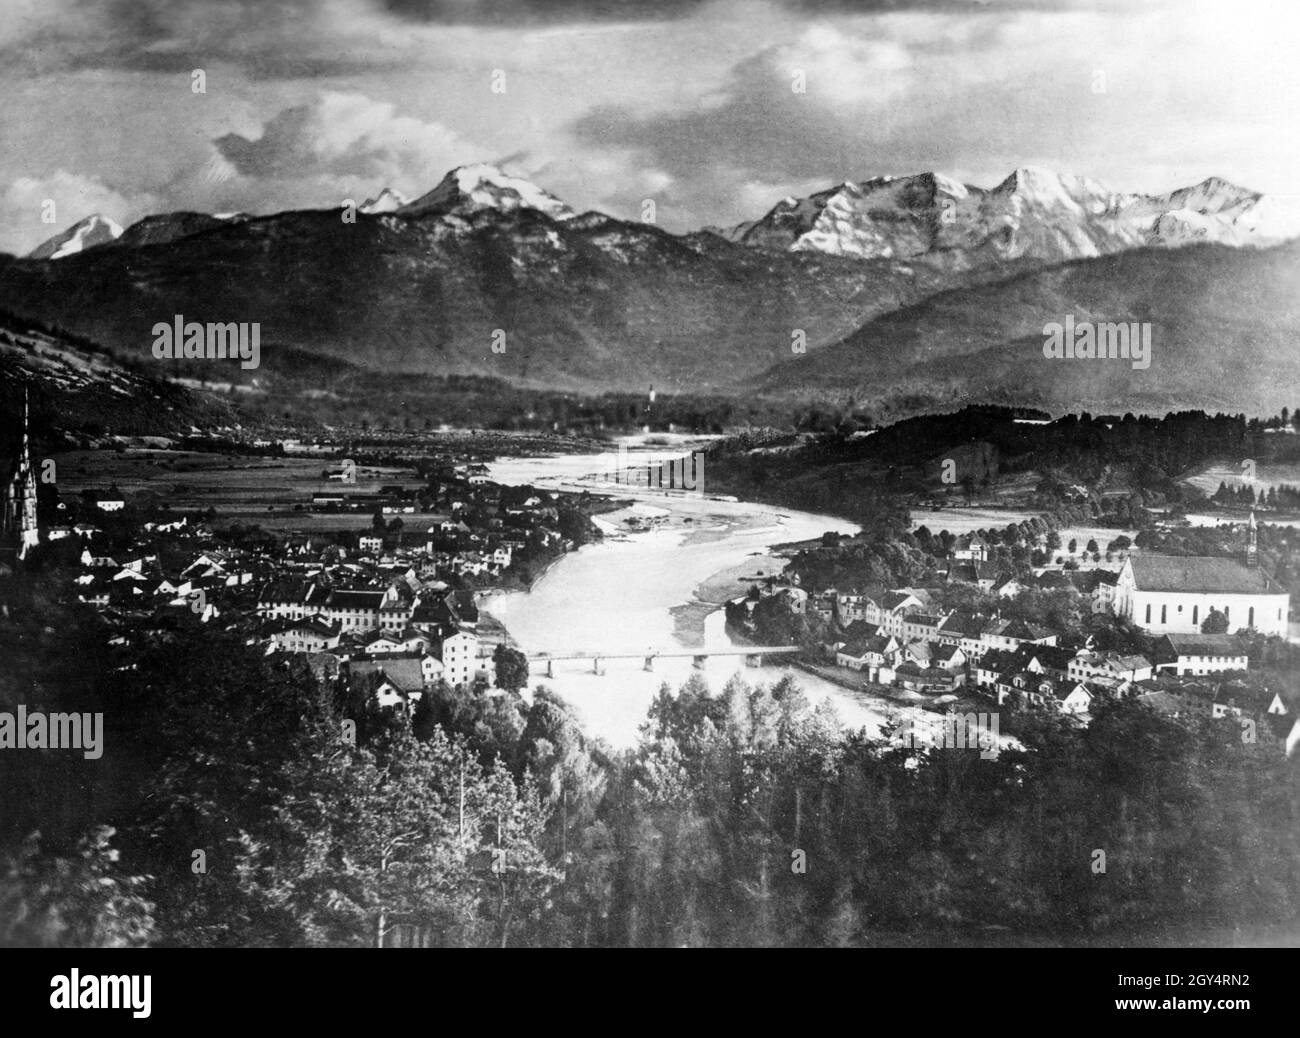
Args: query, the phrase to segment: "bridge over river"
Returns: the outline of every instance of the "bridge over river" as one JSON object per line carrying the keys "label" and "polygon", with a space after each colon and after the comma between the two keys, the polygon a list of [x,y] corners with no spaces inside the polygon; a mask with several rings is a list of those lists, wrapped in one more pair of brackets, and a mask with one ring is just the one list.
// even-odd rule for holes
{"label": "bridge over river", "polygon": [[546,676],[554,678],[554,664],[561,661],[580,660],[592,660],[592,673],[603,674],[602,661],[617,659],[643,659],[645,671],[653,671],[655,659],[691,658],[695,667],[700,670],[708,658],[716,656],[742,656],[751,666],[762,666],[763,656],[796,653],[801,652],[801,647],[796,645],[774,646],[729,646],[715,648],[700,647],[694,648],[649,649],[644,651],[586,651],[532,652],[526,653],[531,668],[535,664],[546,663]]}

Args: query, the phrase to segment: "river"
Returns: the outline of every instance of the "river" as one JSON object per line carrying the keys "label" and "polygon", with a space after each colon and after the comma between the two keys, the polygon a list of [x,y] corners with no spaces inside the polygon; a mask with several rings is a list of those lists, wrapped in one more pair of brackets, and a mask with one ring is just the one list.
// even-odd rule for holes
{"label": "river", "polygon": [[[547,684],[574,707],[586,731],[620,748],[634,744],[652,698],[665,681],[674,692],[695,672],[691,659],[656,660],[653,673],[642,669],[647,650],[732,646],[720,605],[745,591],[756,575],[779,573],[786,561],[770,552],[775,545],[818,537],[827,530],[852,534],[857,528],[843,520],[769,505],[653,491],[606,483],[602,490],[619,498],[636,498],[640,515],[662,509],[663,519],[655,528],[632,531],[623,522],[634,510],[610,513],[598,519],[608,537],[558,559],[530,591],[494,595],[484,601],[484,608],[503,625],[520,648],[530,652],[603,651],[640,653],[639,658],[602,661],[604,676],[593,674],[591,661],[556,661],[552,679],[536,664],[530,685]],[[845,727],[877,733],[886,720],[914,712],[881,698],[846,689],[798,669],[774,666],[750,667],[742,657],[712,657],[701,672],[715,694],[736,673],[750,684],[770,684],[792,673],[813,703],[829,699]],[[612,470],[611,455],[567,455],[554,457],[504,458],[490,465],[490,479],[501,484],[573,489],[580,476]]]}

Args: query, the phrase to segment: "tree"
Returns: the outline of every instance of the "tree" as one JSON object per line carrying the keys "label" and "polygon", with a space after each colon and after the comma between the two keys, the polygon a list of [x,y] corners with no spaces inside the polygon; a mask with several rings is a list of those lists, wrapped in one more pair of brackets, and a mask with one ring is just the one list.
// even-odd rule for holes
{"label": "tree", "polygon": [[497,645],[493,655],[495,670],[495,683],[498,688],[516,692],[528,684],[529,668],[527,655],[502,643]]}
{"label": "tree", "polygon": [[1067,548],[1069,553],[1073,555],[1077,553],[1077,539],[1071,538],[1068,543]]}
{"label": "tree", "polygon": [[411,720],[412,733],[418,741],[425,742],[432,738],[439,725],[439,713],[435,689],[426,688],[420,696],[412,713]]}
{"label": "tree", "polygon": [[1229,622],[1228,618],[1224,613],[1212,608],[1201,624],[1201,632],[1208,634],[1221,634],[1228,632]]}
{"label": "tree", "polygon": [[52,858],[41,856],[39,833],[32,833],[15,853],[0,860],[0,946],[80,948],[93,947],[139,947],[147,945],[154,934],[153,907],[137,893],[147,881],[145,877],[121,875],[118,865],[118,852],[109,845],[115,829],[99,825],[80,840],[75,858]]}

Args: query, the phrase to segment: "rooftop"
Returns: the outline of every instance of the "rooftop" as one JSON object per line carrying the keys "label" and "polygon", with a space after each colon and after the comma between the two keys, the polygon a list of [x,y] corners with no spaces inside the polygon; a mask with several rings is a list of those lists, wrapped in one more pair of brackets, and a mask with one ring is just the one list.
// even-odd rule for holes
{"label": "rooftop", "polygon": [[1244,594],[1284,594],[1259,568],[1249,567],[1234,559],[1218,557],[1185,557],[1150,555],[1138,555],[1131,560],[1136,588],[1143,591]]}

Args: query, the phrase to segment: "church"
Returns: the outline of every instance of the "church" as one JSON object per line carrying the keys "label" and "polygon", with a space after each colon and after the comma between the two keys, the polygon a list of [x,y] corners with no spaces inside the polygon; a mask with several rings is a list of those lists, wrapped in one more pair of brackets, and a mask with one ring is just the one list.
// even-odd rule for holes
{"label": "church", "polygon": [[0,504],[0,564],[11,561],[14,557],[21,561],[39,542],[37,515],[37,498],[35,473],[31,462],[28,423],[28,403],[24,393],[23,415],[20,441],[16,457],[9,467],[0,466],[0,473],[4,474]]}
{"label": "church", "polygon": [[1289,592],[1258,566],[1255,519],[1252,513],[1249,526],[1249,544],[1245,561],[1219,557],[1180,557],[1140,554],[1129,557],[1117,579],[1113,611],[1154,635],[1199,633],[1211,609],[1226,615],[1229,633],[1248,628],[1270,635],[1287,636],[1289,617]]}

